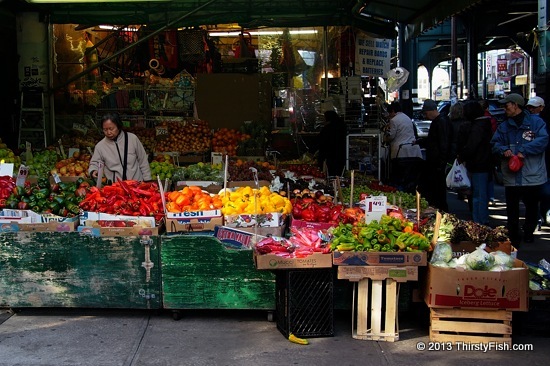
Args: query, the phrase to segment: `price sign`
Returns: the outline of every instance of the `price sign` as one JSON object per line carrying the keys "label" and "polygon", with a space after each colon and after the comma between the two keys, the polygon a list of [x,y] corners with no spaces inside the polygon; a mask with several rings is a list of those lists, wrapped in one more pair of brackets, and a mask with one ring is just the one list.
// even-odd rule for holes
{"label": "price sign", "polygon": [[167,138],[169,133],[168,130],[168,128],[164,126],[157,126],[156,128],[155,126],[156,135],[156,139],[158,140],[162,140]]}
{"label": "price sign", "polygon": [[380,220],[382,215],[387,213],[387,196],[371,196],[362,201],[365,205],[365,214],[366,224],[374,220]]}
{"label": "price sign", "polygon": [[52,176],[54,180],[54,182],[58,184],[59,182],[60,184],[61,180],[58,174],[57,173],[53,173]]}
{"label": "price sign", "polygon": [[88,131],[88,128],[85,126],[79,123],[73,123],[73,127],[72,125],[73,130],[74,130],[83,134],[84,135],[86,135]]}
{"label": "price sign", "polygon": [[23,165],[22,164],[19,168],[18,174],[16,180],[16,185],[19,186],[23,187],[27,178],[29,173],[29,169],[27,166]]}
{"label": "price sign", "polygon": [[0,176],[7,176],[11,177],[13,176],[14,164],[12,163],[2,163],[4,162],[0,163]]}

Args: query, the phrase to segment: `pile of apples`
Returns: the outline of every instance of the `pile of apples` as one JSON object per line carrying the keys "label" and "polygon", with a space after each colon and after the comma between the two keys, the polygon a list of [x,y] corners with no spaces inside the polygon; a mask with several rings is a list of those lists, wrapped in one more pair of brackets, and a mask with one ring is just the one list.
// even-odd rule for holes
{"label": "pile of apples", "polygon": [[207,122],[202,120],[191,120],[193,121],[179,122],[167,122],[162,125],[168,129],[168,136],[162,139],[157,139],[156,144],[155,151],[160,152],[205,152],[210,149],[211,135],[211,131]]}
{"label": "pile of apples", "polygon": [[55,168],[51,170],[51,174],[56,174],[60,176],[77,176],[86,177],[89,165],[91,158],[90,154],[78,151],[73,153],[73,156],[69,158],[61,160],[55,164]]}

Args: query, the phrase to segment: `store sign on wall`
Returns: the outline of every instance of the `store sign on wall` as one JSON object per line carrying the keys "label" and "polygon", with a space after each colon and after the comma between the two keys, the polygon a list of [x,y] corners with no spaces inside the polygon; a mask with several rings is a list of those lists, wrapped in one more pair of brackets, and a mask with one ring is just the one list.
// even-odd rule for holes
{"label": "store sign on wall", "polygon": [[389,39],[372,38],[364,34],[358,34],[356,38],[355,53],[355,71],[356,75],[380,77],[384,77],[390,69],[391,49],[391,40]]}

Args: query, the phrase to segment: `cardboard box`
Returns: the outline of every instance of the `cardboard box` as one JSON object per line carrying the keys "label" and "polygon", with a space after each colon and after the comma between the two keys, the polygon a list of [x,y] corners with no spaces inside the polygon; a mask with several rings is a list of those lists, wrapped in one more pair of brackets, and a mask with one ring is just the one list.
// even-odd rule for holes
{"label": "cardboard box", "polygon": [[468,271],[450,268],[444,268],[428,265],[427,277],[424,290],[424,300],[429,307],[446,308],[479,309],[491,310],[496,309],[501,309],[513,311],[528,311],[529,281],[528,267],[521,261],[516,259],[512,270],[499,272],[487,271]]}
{"label": "cardboard box", "polygon": [[274,236],[283,237],[285,233],[286,226],[281,226],[277,227],[256,227],[258,228],[252,227],[242,227],[238,228],[239,230],[250,233],[259,235],[265,237],[270,236],[268,235]]}
{"label": "cardboard box", "polygon": [[228,215],[224,216],[225,227],[226,226],[239,228],[252,227],[256,226],[261,227],[280,227],[285,225],[287,215],[279,213],[270,213],[268,214],[257,214]]}
{"label": "cardboard box", "polygon": [[167,212],[165,217],[168,219],[176,219],[181,220],[195,218],[193,219],[204,218],[222,218],[221,210],[207,210],[205,211],[188,211],[179,213],[175,213]]}
{"label": "cardboard box", "polygon": [[306,228],[318,230],[326,230],[333,227],[337,226],[337,224],[326,223],[314,222],[310,222],[298,219],[291,218],[291,222],[290,227],[298,229],[302,228]]}
{"label": "cardboard box", "polygon": [[166,221],[166,229],[167,233],[187,233],[205,231],[214,231],[216,227],[223,224],[223,220],[221,216],[217,217],[189,218],[168,218]]}
{"label": "cardboard box", "polygon": [[[468,241],[462,241],[457,244],[451,244],[452,249],[453,253],[453,258],[457,258],[465,254],[473,252],[479,246],[472,242]],[[508,242],[502,242],[494,243],[490,246],[485,246],[485,251],[490,252],[498,251],[502,251],[507,254],[511,255],[515,248],[512,247],[511,242],[507,241]]]}
{"label": "cardboard box", "polygon": [[197,186],[202,187],[203,190],[208,192],[209,193],[218,194],[223,188],[223,186],[213,181],[178,181],[175,186],[175,190],[180,190],[187,186]]}
{"label": "cardboard box", "polygon": [[101,220],[108,221],[130,221],[135,223],[135,226],[154,228],[156,225],[155,218],[151,216],[137,216],[117,215],[95,212],[84,211],[80,216],[80,226],[100,227],[96,222]]}
{"label": "cardboard box", "polygon": [[14,223],[42,223],[42,217],[40,214],[36,213],[31,210],[22,210],[4,209],[0,211],[0,223],[7,223],[5,224]]}
{"label": "cardboard box", "polygon": [[214,236],[223,243],[231,247],[238,249],[252,249],[255,243],[266,237],[265,236],[245,231],[240,228],[239,229],[223,226],[217,226],[214,230]]}
{"label": "cardboard box", "polygon": [[58,216],[49,214],[39,214],[29,210],[11,210],[8,209],[0,211],[0,232],[14,232],[23,231],[46,232],[67,232],[76,230],[78,223],[78,218],[76,217],[71,218]]}
{"label": "cardboard box", "polygon": [[287,258],[271,254],[258,255],[255,251],[254,254],[254,260],[257,269],[275,270],[286,269],[315,268],[328,268],[332,267],[332,257],[330,254],[326,254],[315,252],[303,258]]}
{"label": "cardboard box", "polygon": [[77,231],[81,233],[93,236],[101,237],[108,236],[156,236],[161,235],[164,229],[164,226],[159,226],[151,228],[149,227],[100,227],[78,226]]}
{"label": "cardboard box", "polygon": [[[249,186],[253,188],[256,188],[256,183],[253,181],[230,181],[232,182],[227,182],[227,187],[230,188],[244,187]],[[257,183],[259,183],[259,187],[268,186],[270,186],[270,181],[267,181],[261,180]]]}
{"label": "cardboard box", "polygon": [[427,263],[427,252],[356,252],[346,251],[342,252],[338,251],[333,251],[333,264],[343,266],[355,266],[376,265],[380,266],[384,265],[391,266],[425,266]]}
{"label": "cardboard box", "polygon": [[352,281],[359,281],[365,278],[368,278],[372,280],[384,280],[390,278],[397,282],[418,281],[418,266],[395,267],[387,266],[338,266],[337,279],[346,279]]}

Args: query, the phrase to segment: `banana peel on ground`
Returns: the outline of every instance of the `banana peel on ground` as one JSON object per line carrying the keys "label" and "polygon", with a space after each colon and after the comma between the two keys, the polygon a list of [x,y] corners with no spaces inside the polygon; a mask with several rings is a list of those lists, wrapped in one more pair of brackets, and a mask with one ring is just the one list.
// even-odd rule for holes
{"label": "banana peel on ground", "polygon": [[293,333],[290,333],[288,339],[290,342],[302,345],[308,345],[309,343],[310,342],[306,339],[296,337]]}

